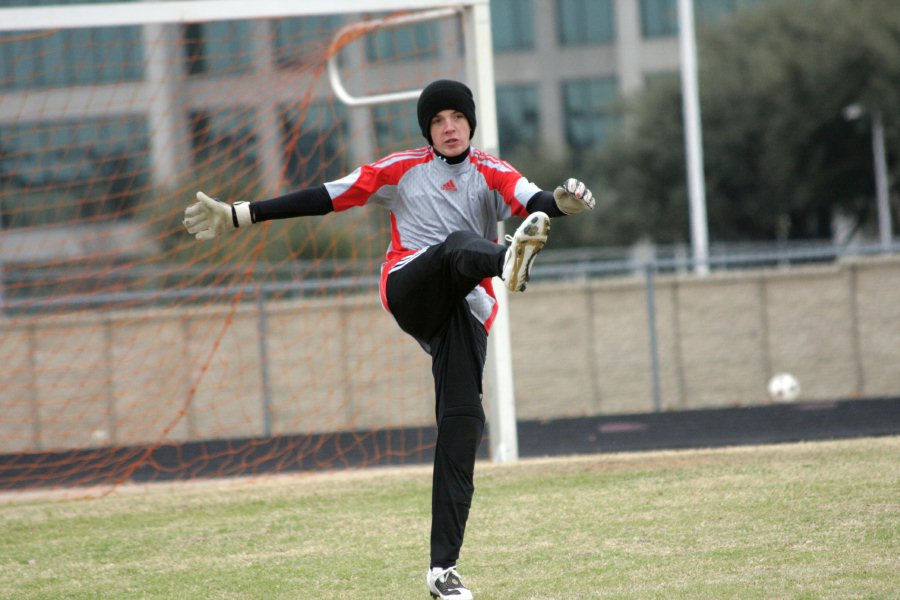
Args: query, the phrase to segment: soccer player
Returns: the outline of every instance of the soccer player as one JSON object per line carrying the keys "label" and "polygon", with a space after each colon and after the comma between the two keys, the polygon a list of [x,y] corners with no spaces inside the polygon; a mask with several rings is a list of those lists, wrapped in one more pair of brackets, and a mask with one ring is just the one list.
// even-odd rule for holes
{"label": "soccer player", "polygon": [[[429,146],[395,153],[357,169],[344,178],[271,199],[230,205],[198,192],[197,201],[185,210],[184,227],[200,241],[261,221],[330,213],[372,203],[390,211],[391,241],[380,273],[380,301],[402,330],[412,336],[432,358],[438,434],[434,455],[430,563],[425,582],[433,598],[464,600],[473,598],[456,569],[472,499],[474,465],[485,422],[482,400],[482,378],[486,357],[487,335],[497,310],[491,277],[499,276],[511,292],[524,291],[534,259],[546,243],[550,218],[592,209],[596,201],[582,182],[571,178],[552,192],[543,191],[505,162],[470,145],[476,126],[475,102],[468,86],[454,80],[437,80],[426,86],[417,103],[418,124]],[[525,218],[506,246],[497,243],[497,222],[515,215]]]}

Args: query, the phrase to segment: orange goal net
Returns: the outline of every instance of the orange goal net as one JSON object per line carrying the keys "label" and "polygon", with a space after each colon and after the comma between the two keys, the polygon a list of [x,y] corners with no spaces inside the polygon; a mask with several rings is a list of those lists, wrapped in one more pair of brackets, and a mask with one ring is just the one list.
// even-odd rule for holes
{"label": "orange goal net", "polygon": [[[24,9],[3,2],[0,32],[0,365],[0,491],[54,485],[86,485],[426,461],[433,445],[433,387],[428,356],[395,326],[377,299],[377,275],[389,239],[387,213],[367,208],[336,215],[265,223],[210,242],[196,242],[181,226],[183,211],[199,189],[230,202],[263,199],[335,179],[387,153],[424,144],[415,121],[415,100],[353,108],[338,102],[325,74],[327,60],[333,56],[349,89],[368,94],[419,88],[436,77],[461,77],[465,50],[458,17],[385,28],[395,14],[373,13],[222,15],[220,8],[243,3],[211,2],[189,22],[165,12],[165,3],[106,4],[100,13],[54,0],[52,7]],[[344,24],[370,21],[370,32],[339,35]]]}

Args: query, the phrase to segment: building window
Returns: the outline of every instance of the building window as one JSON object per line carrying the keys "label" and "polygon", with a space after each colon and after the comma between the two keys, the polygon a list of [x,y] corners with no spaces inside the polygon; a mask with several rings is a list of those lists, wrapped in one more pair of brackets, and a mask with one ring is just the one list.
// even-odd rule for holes
{"label": "building window", "polygon": [[[113,27],[5,32],[0,33],[0,90],[27,89],[113,83],[143,79],[143,58],[141,28],[137,26],[117,26]],[[55,5],[84,4],[83,0],[0,0],[0,7],[33,7]]]}
{"label": "building window", "polygon": [[512,85],[498,86],[496,91],[499,144],[501,152],[505,155],[513,154],[535,148],[540,137],[540,116],[537,84],[516,84]]}
{"label": "building window", "polygon": [[423,146],[427,143],[421,134],[416,116],[416,107],[414,102],[404,102],[381,105],[373,107],[372,112],[376,143],[376,155],[383,155],[414,146]]}
{"label": "building window", "polygon": [[146,120],[136,117],[115,118],[0,126],[0,221],[4,227],[24,227],[117,219],[131,216],[149,179],[149,141]]}
{"label": "building window", "polygon": [[618,119],[613,107],[617,94],[617,82],[615,78],[598,79],[571,81],[563,85],[564,109],[566,128],[566,140],[573,149],[595,148],[600,146],[609,138],[617,124]]}
{"label": "building window", "polygon": [[[648,38],[678,35],[679,30],[678,23],[678,0],[641,0],[641,15],[643,36]],[[716,25],[726,20],[739,11],[760,5],[771,0],[694,0],[694,6],[695,20],[698,25]]]}
{"label": "building window", "polygon": [[644,37],[651,38],[677,35],[678,27],[677,0],[641,0],[640,6],[642,30]]}
{"label": "building window", "polygon": [[533,0],[491,0],[490,4],[493,44],[495,52],[530,50],[534,48],[534,17]]}
{"label": "building window", "polygon": [[282,19],[274,21],[275,51],[275,60],[278,67],[287,68],[321,63],[324,59],[333,34],[341,25],[341,17],[332,15]]}
{"label": "building window", "polygon": [[737,13],[749,9],[759,6],[771,0],[695,0],[695,16],[698,24],[703,25],[715,25],[721,23]]}
{"label": "building window", "polygon": [[366,49],[368,62],[377,62],[407,60],[436,57],[439,40],[438,24],[434,22],[426,22],[410,25],[382,29],[366,37]]}
{"label": "building window", "polygon": [[557,11],[558,33],[560,44],[564,46],[611,43],[614,39],[615,31],[614,22],[615,18],[612,0],[557,0]]}
{"label": "building window", "polygon": [[251,23],[247,21],[223,21],[185,25],[184,30],[186,69],[190,75],[213,75],[218,76],[247,73],[251,68],[253,60],[251,38]]}
{"label": "building window", "polygon": [[143,76],[143,59],[140,28],[135,26],[73,29],[33,32],[0,32],[0,89],[17,89],[100,84],[140,80]]}
{"label": "building window", "polygon": [[340,178],[350,171],[345,109],[339,104],[314,103],[303,107],[295,106],[283,108],[281,113],[282,136],[286,163],[285,182],[292,187],[305,187]]}
{"label": "building window", "polygon": [[192,111],[189,116],[191,131],[191,143],[195,165],[201,168],[209,168],[218,171],[225,169],[232,178],[254,177],[258,176],[258,146],[254,126],[256,113],[251,109],[235,108],[213,112],[203,111]]}

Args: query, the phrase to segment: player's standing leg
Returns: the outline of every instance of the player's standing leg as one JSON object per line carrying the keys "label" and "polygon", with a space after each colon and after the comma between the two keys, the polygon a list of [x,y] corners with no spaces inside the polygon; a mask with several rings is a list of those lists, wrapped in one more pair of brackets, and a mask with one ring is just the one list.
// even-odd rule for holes
{"label": "player's standing leg", "polygon": [[438,436],[435,451],[432,498],[431,556],[427,580],[429,591],[436,597],[450,597],[462,600],[472,597],[455,570],[463,540],[474,489],[473,478],[475,460],[483,432],[485,419],[482,404],[482,378],[487,346],[487,332],[473,315],[465,298],[483,279],[500,274],[507,249],[471,233],[458,232],[450,235],[444,243],[430,248],[404,266],[389,275],[387,291],[388,304],[399,325],[419,341],[431,354],[435,391]]}
{"label": "player's standing leg", "polygon": [[432,503],[431,568],[428,574],[429,589],[435,597],[471,598],[454,569],[462,546],[474,490],[474,467],[478,449],[483,433],[485,419],[482,404],[482,379],[487,347],[487,335],[483,325],[473,317],[464,299],[458,303],[445,328],[432,339],[432,368],[435,384],[438,435],[435,450]]}
{"label": "player's standing leg", "polygon": [[535,213],[527,218],[511,238],[512,245],[508,249],[467,232],[452,233],[444,243],[432,247],[388,275],[386,295],[390,309],[401,328],[415,337],[432,356],[432,370],[435,384],[436,414],[438,429],[433,476],[431,548],[431,564],[425,580],[433,597],[468,600],[473,597],[461,580],[455,568],[463,541],[474,489],[474,466],[485,423],[482,401],[482,380],[487,348],[487,334],[483,324],[474,317],[465,297],[486,277],[501,275],[513,291],[524,290],[533,260],[546,241],[550,221],[544,213]]}

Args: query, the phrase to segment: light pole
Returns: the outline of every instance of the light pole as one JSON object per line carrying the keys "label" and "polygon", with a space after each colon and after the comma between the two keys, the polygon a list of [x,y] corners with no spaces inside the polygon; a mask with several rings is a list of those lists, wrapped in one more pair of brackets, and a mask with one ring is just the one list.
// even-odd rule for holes
{"label": "light pole", "polygon": [[693,0],[678,0],[679,41],[680,60],[687,167],[691,240],[695,265],[695,272],[700,275],[706,275],[709,269],[708,260],[708,227],[706,207],[706,195],[704,175],[701,122],[698,85],[696,41],[695,37]]}
{"label": "light pole", "polygon": [[[883,250],[888,253],[891,249],[893,235],[889,201],[889,192],[883,121],[880,109],[873,108],[869,110],[871,121],[872,148],[873,154],[880,241]],[[862,104],[856,103],[844,108],[843,113],[844,118],[849,121],[859,119],[866,111]]]}

